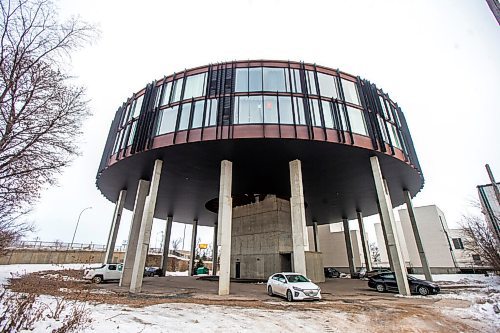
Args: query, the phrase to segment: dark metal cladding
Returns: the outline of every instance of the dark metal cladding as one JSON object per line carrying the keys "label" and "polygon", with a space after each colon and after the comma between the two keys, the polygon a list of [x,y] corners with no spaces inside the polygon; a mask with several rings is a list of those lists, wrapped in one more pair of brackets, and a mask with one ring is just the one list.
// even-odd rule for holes
{"label": "dark metal cladding", "polygon": [[123,115],[123,111],[125,108],[122,104],[122,107],[118,108],[116,112],[115,111],[115,116],[112,122],[109,130],[108,135],[104,149],[99,166],[97,177],[98,178],[103,169],[105,169],[108,163],[109,156],[111,156],[113,148],[115,144],[116,138],[116,132],[121,119]]}

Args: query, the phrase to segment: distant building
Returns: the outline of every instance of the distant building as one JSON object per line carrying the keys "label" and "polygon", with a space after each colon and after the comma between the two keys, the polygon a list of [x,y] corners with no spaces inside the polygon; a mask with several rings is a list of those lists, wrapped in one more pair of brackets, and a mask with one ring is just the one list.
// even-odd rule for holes
{"label": "distant building", "polygon": [[500,205],[498,196],[498,187],[500,183],[496,183],[497,188],[494,187],[493,184],[481,185],[477,186],[480,202],[482,207],[482,211],[489,226],[499,242],[500,242]]}
{"label": "distant building", "polygon": [[[417,224],[425,254],[429,263],[432,273],[439,274],[458,272],[467,272],[480,271],[490,268],[487,267],[479,256],[471,254],[465,250],[464,246],[467,242],[467,237],[460,228],[452,229],[448,227],[444,213],[435,205],[414,208],[415,212]],[[411,272],[421,274],[422,270],[420,259],[409,217],[407,209],[400,209],[399,212],[400,221],[396,221],[396,228],[405,263]],[[381,266],[388,266],[388,259],[385,244],[383,240],[383,232],[380,223],[376,223],[375,228],[378,244],[381,256]]]}

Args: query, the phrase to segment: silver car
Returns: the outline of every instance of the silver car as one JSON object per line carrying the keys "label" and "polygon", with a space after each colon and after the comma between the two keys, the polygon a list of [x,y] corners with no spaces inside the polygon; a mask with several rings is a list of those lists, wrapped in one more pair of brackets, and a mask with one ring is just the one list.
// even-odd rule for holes
{"label": "silver car", "polygon": [[267,282],[267,291],[269,296],[278,295],[286,297],[288,301],[301,300],[321,300],[321,289],[309,279],[301,274],[289,272],[283,272],[281,273],[277,273],[270,276]]}

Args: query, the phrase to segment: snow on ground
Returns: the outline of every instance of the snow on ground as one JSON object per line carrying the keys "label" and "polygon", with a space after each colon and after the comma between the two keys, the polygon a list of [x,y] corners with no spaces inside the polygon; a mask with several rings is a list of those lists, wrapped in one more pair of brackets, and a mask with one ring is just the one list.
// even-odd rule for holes
{"label": "snow on ground", "polygon": [[[83,332],[191,332],[195,331],[216,332],[228,331],[237,332],[266,332],[287,331],[318,332],[342,332],[346,331],[369,332],[371,328],[364,324],[370,319],[361,313],[353,314],[330,309],[323,309],[319,311],[302,311],[268,310],[235,307],[169,303],[139,308],[133,308],[123,305],[101,304],[91,304],[79,302],[71,302],[72,306],[85,306],[92,321]],[[494,312],[494,306],[500,303],[500,277],[486,277],[482,275],[434,275],[435,282],[447,281],[455,283],[473,285],[481,284],[481,288],[448,290],[442,294],[430,296],[439,299],[459,299],[471,301],[473,306],[465,308],[452,308],[444,307],[440,309],[445,315],[454,317],[491,323],[494,330],[500,331],[500,316]],[[80,264],[70,265],[0,265],[0,284],[6,283],[8,278],[20,274],[44,270],[81,269],[89,266]],[[61,322],[46,316],[36,323],[33,332],[49,332],[61,326]],[[45,306],[49,309],[57,304],[57,298],[52,296],[38,296],[39,306]],[[177,276],[187,275],[187,272],[167,272],[166,275]],[[70,312],[72,307],[68,306],[61,315],[61,319]]]}

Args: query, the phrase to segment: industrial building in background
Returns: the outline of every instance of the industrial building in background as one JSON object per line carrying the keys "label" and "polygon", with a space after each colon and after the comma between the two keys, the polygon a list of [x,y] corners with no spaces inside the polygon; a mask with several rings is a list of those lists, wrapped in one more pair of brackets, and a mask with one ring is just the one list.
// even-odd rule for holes
{"label": "industrial building in background", "polygon": [[[369,258],[362,216],[380,215],[391,266],[395,272],[399,293],[410,295],[399,241],[396,236],[393,207],[406,203],[411,216],[414,211],[410,200],[423,188],[424,180],[405,117],[400,107],[384,91],[365,79],[334,69],[314,64],[289,61],[252,60],[220,63],[185,70],[152,82],[132,95],[116,112],[107,139],[95,182],[102,194],[116,205],[108,240],[106,261],[111,260],[123,208],[133,211],[121,283],[134,293],[141,292],[144,264],[150,240],[153,217],[167,220],[163,254],[167,255],[172,221],[193,224],[190,268],[193,267],[197,225],[214,226],[214,259],[219,257],[219,295],[230,293],[230,278],[265,277],[277,271],[293,271],[310,276],[314,281],[323,279],[323,262],[331,260],[320,252],[317,230],[320,226],[342,221],[346,256],[350,272],[354,272],[356,259],[348,219],[357,219],[360,231],[359,238],[354,234],[356,243],[361,243],[363,257]],[[307,226],[313,227],[313,246],[309,244]],[[416,231],[417,245],[422,246]]]}
{"label": "industrial building in background", "polygon": [[485,165],[489,177],[491,182],[490,184],[482,185],[477,186],[479,198],[482,210],[486,220],[493,234],[496,238],[498,243],[500,244],[500,192],[499,188],[500,184],[495,181],[493,174],[488,164]]}

